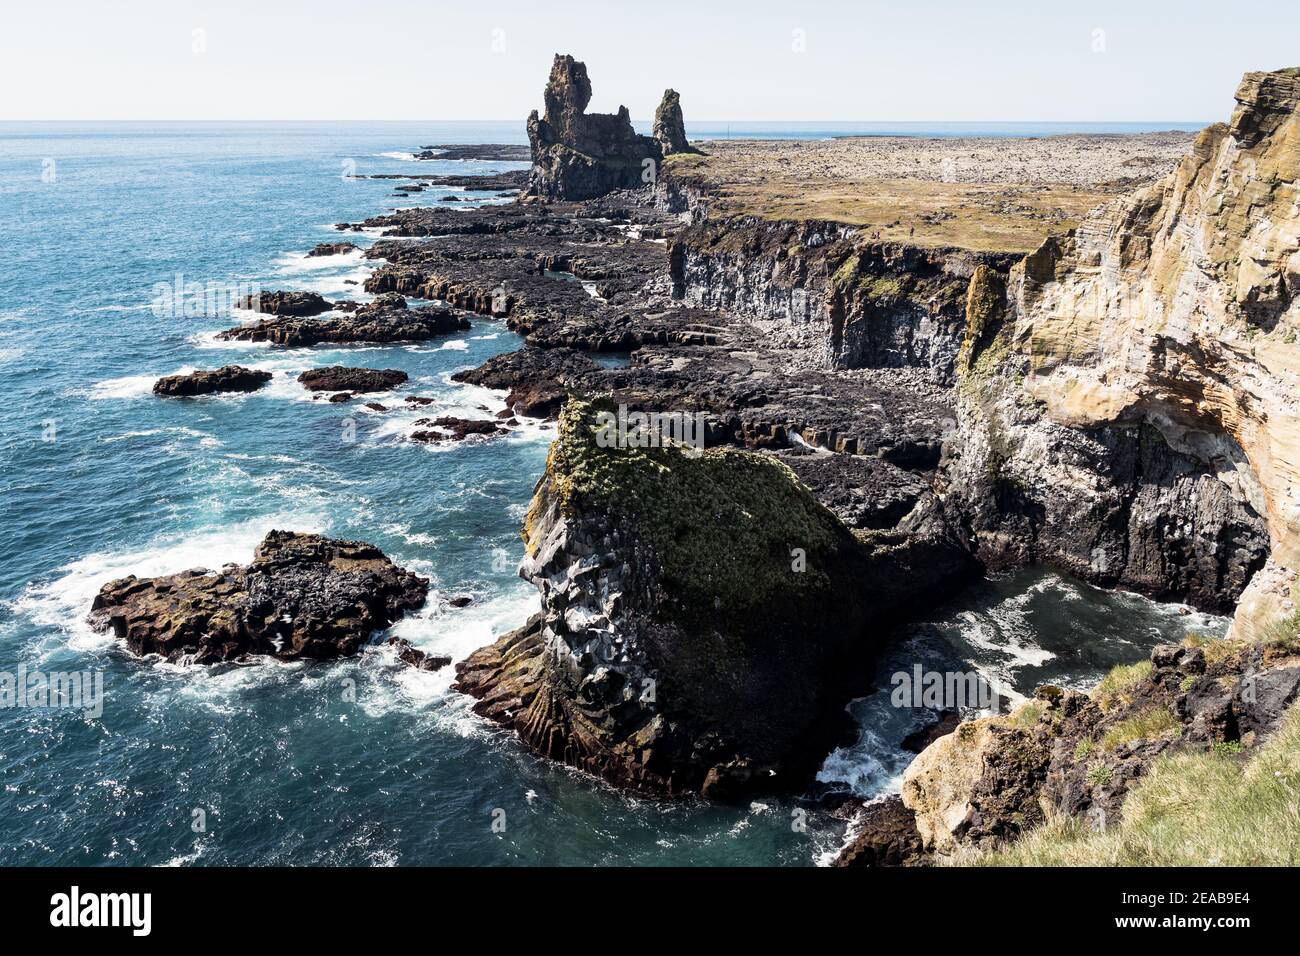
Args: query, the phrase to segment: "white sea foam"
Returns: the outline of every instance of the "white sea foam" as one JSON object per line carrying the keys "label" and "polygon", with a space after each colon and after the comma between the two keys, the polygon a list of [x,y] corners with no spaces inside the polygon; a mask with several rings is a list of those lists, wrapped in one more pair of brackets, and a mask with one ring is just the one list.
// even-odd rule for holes
{"label": "white sea foam", "polygon": [[182,426],[171,426],[127,432],[117,435],[104,437],[102,441],[106,443],[114,443],[138,438],[151,437],[167,434],[199,439],[201,444],[212,445],[217,445],[221,443],[215,437],[208,433],[195,429]]}
{"label": "white sea foam", "polygon": [[310,256],[305,253],[288,253],[274,260],[279,272],[283,274],[304,273],[311,273],[334,269],[339,269],[350,266],[354,267],[362,262],[364,250],[356,249],[339,254],[323,256]]}
{"label": "white sea foam", "polygon": [[415,153],[407,151],[387,151],[378,153],[373,155],[377,157],[407,161],[417,161]]}
{"label": "white sea foam", "polygon": [[[126,376],[102,381],[91,386],[87,394],[90,399],[95,400],[136,398],[152,394],[153,385],[162,375],[145,375]],[[196,370],[194,366],[186,366],[167,374],[188,374]]]}

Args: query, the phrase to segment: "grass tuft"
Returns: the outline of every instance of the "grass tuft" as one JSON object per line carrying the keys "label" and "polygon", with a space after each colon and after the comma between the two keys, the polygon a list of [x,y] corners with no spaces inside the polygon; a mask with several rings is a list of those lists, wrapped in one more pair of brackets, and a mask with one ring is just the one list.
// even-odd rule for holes
{"label": "grass tuft", "polygon": [[1098,833],[1080,819],[1057,819],[1031,831],[1009,847],[972,856],[965,862],[989,866],[1300,866],[1300,729],[1300,708],[1291,708],[1276,733],[1243,765],[1211,751],[1170,755],[1154,761],[1150,774],[1129,793],[1118,824]]}
{"label": "grass tuft", "polygon": [[1175,715],[1165,708],[1156,708],[1112,725],[1103,735],[1099,743],[1101,750],[1109,752],[1131,741],[1153,739],[1181,729],[1181,725]]}
{"label": "grass tuft", "polygon": [[1144,660],[1131,665],[1120,665],[1115,667],[1100,681],[1091,694],[1092,698],[1104,712],[1110,711],[1120,704],[1129,702],[1128,692],[1136,685],[1150,674],[1152,667],[1151,660]]}

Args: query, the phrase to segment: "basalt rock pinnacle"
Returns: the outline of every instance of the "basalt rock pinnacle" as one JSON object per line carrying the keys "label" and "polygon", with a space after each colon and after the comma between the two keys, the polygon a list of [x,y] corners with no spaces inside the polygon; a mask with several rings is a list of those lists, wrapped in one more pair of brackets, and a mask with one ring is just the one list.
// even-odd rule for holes
{"label": "basalt rock pinnacle", "polygon": [[675,90],[667,89],[655,114],[653,129],[653,137],[659,143],[663,156],[667,156],[680,153],[699,153],[697,149],[691,146],[687,140],[679,95]]}
{"label": "basalt rock pinnacle", "polygon": [[[634,131],[627,107],[620,107],[618,114],[586,114],[592,91],[585,64],[568,55],[556,55],[544,94],[545,112],[541,117],[534,110],[527,122],[533,166],[526,195],[531,198],[545,200],[587,200],[619,188],[638,187],[653,182],[665,154],[660,138],[639,135]],[[684,143],[679,106],[677,110],[678,130]]]}

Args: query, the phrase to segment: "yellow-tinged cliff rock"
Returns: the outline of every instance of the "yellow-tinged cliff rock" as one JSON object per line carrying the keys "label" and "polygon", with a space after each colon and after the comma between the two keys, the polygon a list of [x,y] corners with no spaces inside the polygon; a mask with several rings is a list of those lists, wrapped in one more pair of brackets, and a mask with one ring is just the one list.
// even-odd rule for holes
{"label": "yellow-tinged cliff rock", "polygon": [[[1008,358],[982,367],[994,384],[979,379],[980,356],[970,358],[962,394],[963,427],[968,438],[955,485],[973,488],[990,476],[1029,498],[1057,539],[1079,532],[1079,547],[1056,541],[1039,549],[1065,551],[1056,563],[1105,581],[1151,591],[1160,569],[1150,553],[1171,537],[1186,539],[1164,562],[1167,571],[1199,562],[1207,569],[1189,592],[1213,590],[1213,577],[1250,583],[1240,595],[1234,632],[1249,639],[1271,620],[1289,611],[1300,558],[1300,408],[1300,70],[1247,74],[1235,95],[1239,104],[1229,124],[1208,127],[1170,177],[1091,212],[1072,236],[1053,238],[1011,271],[1006,319],[995,344]],[[1222,486],[1205,481],[1121,521],[1111,520],[1124,503],[1112,487],[1115,465],[1128,455],[1114,435],[1157,434],[1169,448],[1159,459],[1197,465]],[[1155,496],[1170,483],[1144,462],[1124,481]],[[974,523],[984,548],[1006,548],[1015,535],[1002,525]],[[1248,540],[1253,519],[1267,530],[1268,559],[1263,568]],[[1113,543],[1096,529],[1121,525]]]}

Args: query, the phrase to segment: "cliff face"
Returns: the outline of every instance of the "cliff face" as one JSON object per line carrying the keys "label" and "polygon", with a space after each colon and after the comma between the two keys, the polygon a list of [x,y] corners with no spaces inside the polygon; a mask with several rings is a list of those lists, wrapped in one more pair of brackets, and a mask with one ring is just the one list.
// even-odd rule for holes
{"label": "cliff face", "polygon": [[560,431],[527,518],[522,575],[537,585],[542,597],[542,615],[458,665],[458,688],[480,699],[476,711],[517,730],[530,748],[639,791],[731,798],[756,791],[791,788],[807,781],[842,731],[853,682],[881,645],[874,628],[914,597],[952,581],[966,567],[964,554],[922,525],[911,533],[851,533],[777,460],[737,451],[708,451],[694,457],[676,448],[601,448],[595,440],[595,408],[572,400],[561,416]]}
{"label": "cliff face", "polygon": [[1232,122],[1202,131],[1190,153],[1167,179],[1095,210],[1071,237],[1050,240],[1010,272],[1005,297],[983,296],[961,372],[960,457],[952,469],[954,499],[968,516],[979,550],[989,560],[1046,559],[1088,577],[1226,610],[1240,597],[1236,631],[1250,637],[1261,623],[1289,610],[1300,552],[1296,486],[1300,447],[1296,418],[1299,384],[1300,199],[1300,71],[1246,75]]}
{"label": "cliff face", "polygon": [[545,110],[541,117],[534,110],[527,121],[533,166],[525,195],[534,199],[578,201],[594,198],[619,188],[638,188],[654,182],[665,154],[695,151],[687,145],[678,94],[668,89],[656,114],[653,137],[641,136],[634,131],[627,108],[621,106],[617,114],[586,114],[593,90],[584,64],[567,55],[556,55],[544,94]]}
{"label": "cliff face", "polygon": [[728,310],[748,317],[770,335],[774,345],[805,349],[816,366],[828,369],[921,367],[936,383],[951,384],[965,325],[965,294],[974,268],[987,261],[1008,269],[1015,257],[872,241],[861,229],[836,223],[773,221],[746,217],[724,220],[704,219],[681,233],[670,245],[670,268],[674,295],[689,305]]}

